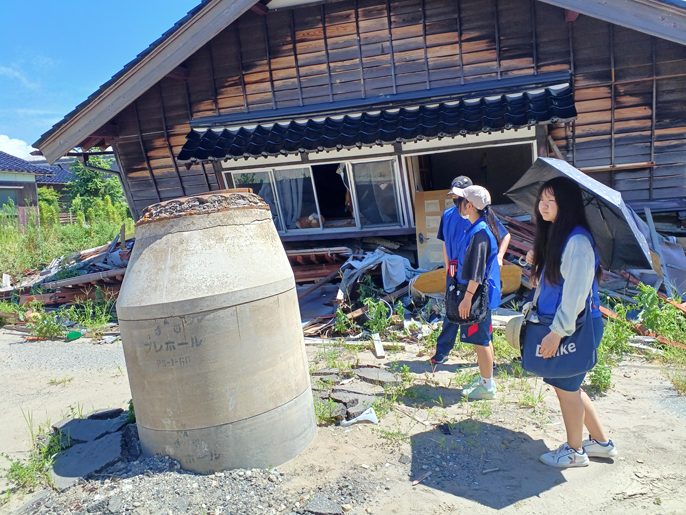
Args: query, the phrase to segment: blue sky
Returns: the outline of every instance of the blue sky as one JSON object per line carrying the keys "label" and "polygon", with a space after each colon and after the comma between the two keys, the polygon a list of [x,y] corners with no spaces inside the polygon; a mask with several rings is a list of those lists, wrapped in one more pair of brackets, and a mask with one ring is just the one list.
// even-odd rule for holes
{"label": "blue sky", "polygon": [[3,23],[0,32],[0,150],[25,158],[29,150],[27,147],[92,93],[196,5],[200,0],[123,0],[102,4],[78,0],[26,0],[19,2],[1,1],[0,13]]}

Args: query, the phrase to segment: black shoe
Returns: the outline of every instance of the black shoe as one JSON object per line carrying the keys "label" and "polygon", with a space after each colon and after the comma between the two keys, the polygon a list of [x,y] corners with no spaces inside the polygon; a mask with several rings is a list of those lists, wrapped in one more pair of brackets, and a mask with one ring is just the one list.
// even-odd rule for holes
{"label": "black shoe", "polygon": [[448,361],[449,357],[447,356],[442,356],[442,357],[437,354],[430,359],[431,363],[435,365],[440,364],[444,364]]}

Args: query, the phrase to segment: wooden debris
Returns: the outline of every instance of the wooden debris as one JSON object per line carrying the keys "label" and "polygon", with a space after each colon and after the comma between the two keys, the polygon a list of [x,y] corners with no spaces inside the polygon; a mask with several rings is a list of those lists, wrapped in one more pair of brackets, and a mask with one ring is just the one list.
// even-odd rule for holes
{"label": "wooden debris", "polygon": [[421,418],[417,417],[415,413],[409,412],[409,409],[404,409],[399,406],[395,405],[397,406],[393,406],[393,409],[398,412],[424,425],[425,426],[430,426],[432,425],[429,421],[420,419]]}
{"label": "wooden debris", "polygon": [[424,474],[417,479],[412,482],[412,486],[416,486],[429,477],[432,473],[433,472],[428,472]]}
{"label": "wooden debris", "polygon": [[[393,302],[396,299],[406,294],[409,290],[409,285],[388,295],[384,296],[381,300]],[[348,319],[352,320],[360,316],[366,312],[368,308],[365,306],[347,314]]]}
{"label": "wooden debris", "polygon": [[378,333],[372,334],[372,338],[374,349],[375,356],[379,359],[385,358],[385,354],[383,346],[380,337]]}
{"label": "wooden debris", "polygon": [[495,472],[500,471],[500,469],[498,468],[493,468],[491,469],[483,470],[482,475],[484,475]]}

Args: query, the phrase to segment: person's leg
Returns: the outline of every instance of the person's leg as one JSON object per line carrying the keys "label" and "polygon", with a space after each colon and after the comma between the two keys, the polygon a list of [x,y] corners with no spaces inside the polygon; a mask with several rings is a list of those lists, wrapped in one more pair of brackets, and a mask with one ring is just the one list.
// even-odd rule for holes
{"label": "person's leg", "polygon": [[558,397],[567,435],[567,444],[571,448],[581,452],[583,449],[582,445],[585,409],[579,390],[574,392],[570,392],[554,387],[556,393]]}
{"label": "person's leg", "polygon": [[448,356],[455,344],[457,336],[460,326],[449,321],[447,317],[444,317],[442,330],[437,339],[436,351],[435,358],[440,359]]}
{"label": "person's leg", "polygon": [[589,432],[590,437],[600,442],[609,442],[609,436],[604,429],[591,400],[587,393],[580,389],[580,395],[584,408],[584,423]]}
{"label": "person's leg", "polygon": [[482,377],[488,379],[492,378],[493,372],[493,354],[491,350],[491,346],[485,346],[475,345],[477,356],[478,363],[480,371]]}

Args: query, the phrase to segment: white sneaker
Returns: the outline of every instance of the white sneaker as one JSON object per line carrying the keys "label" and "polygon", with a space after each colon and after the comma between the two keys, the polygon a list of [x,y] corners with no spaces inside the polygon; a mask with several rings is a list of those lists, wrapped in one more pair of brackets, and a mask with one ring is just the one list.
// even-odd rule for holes
{"label": "white sneaker", "polygon": [[606,458],[612,458],[618,454],[613,442],[610,439],[607,444],[602,444],[594,439],[590,438],[583,441],[582,444],[584,450],[589,457]]}
{"label": "white sneaker", "polygon": [[588,466],[590,460],[585,452],[581,454],[569,447],[566,441],[555,450],[544,454],[540,458],[541,462],[547,465],[558,468],[577,467]]}

